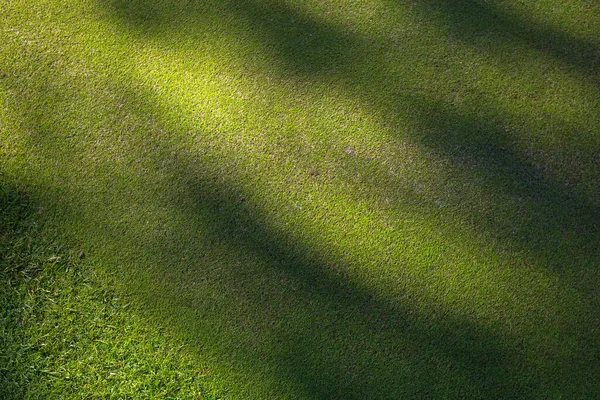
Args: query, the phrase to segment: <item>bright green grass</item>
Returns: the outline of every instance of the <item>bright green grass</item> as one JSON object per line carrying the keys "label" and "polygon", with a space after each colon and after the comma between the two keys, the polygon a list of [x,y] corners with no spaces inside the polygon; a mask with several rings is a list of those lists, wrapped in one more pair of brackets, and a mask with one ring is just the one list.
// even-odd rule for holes
{"label": "bright green grass", "polygon": [[[94,314],[98,304],[94,292],[106,290],[134,305],[139,315],[120,309],[123,331],[131,324],[145,337],[167,348],[186,342],[185,350],[168,354],[167,363],[186,365],[180,379],[193,379],[198,386],[181,387],[183,398],[198,388],[223,398],[590,398],[600,393],[600,331],[598,287],[600,260],[600,8],[594,1],[393,1],[139,0],[77,1],[42,0],[37,2],[7,2],[0,6],[0,175],[3,185],[28,193],[35,220],[50,241],[85,253],[86,275],[64,275],[49,264],[36,283],[50,289],[93,283],[80,312]],[[123,371],[124,380],[151,386],[175,378],[166,366],[155,380],[146,372]],[[133,351],[149,365],[156,362],[147,347],[132,350],[116,347],[114,351]],[[67,361],[64,372],[88,380],[91,373]],[[29,334],[9,320],[4,324],[16,341]],[[192,374],[188,362],[209,373],[210,379]],[[8,353],[15,371],[30,367]],[[96,388],[81,383],[77,388],[94,396]],[[66,294],[59,301],[80,302]],[[107,321],[101,335],[112,335]]]}

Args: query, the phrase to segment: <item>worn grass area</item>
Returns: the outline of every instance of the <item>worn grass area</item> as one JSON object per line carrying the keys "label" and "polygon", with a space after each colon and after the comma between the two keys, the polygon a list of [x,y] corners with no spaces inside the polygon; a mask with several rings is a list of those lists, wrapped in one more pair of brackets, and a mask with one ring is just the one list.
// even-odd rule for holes
{"label": "worn grass area", "polygon": [[[7,352],[7,392],[22,393],[23,378],[37,381],[35,388],[52,388],[54,378],[30,371],[58,371],[76,378],[68,388],[102,396],[114,387],[103,373],[121,362],[119,379],[157,390],[182,390],[179,397],[193,397],[196,391],[224,398],[541,398],[590,398],[600,393],[600,328],[598,288],[600,260],[600,6],[592,1],[365,0],[353,2],[319,1],[40,0],[34,3],[4,2],[0,8],[0,180],[15,193],[27,193],[32,221],[42,228],[29,234],[45,249],[37,278],[4,287],[21,289],[6,298],[16,314],[32,301],[42,302],[30,311],[40,326],[65,319],[54,335],[89,332],[109,339],[122,334],[166,349],[186,345],[158,360],[148,346],[108,345],[97,357],[108,357],[98,376],[60,345],[48,353],[33,348],[26,361],[11,350]],[[107,315],[98,326],[68,322],[70,307],[81,315],[94,315],[107,288],[136,312],[118,306],[117,325]],[[19,327],[10,311],[2,326],[14,346],[30,337],[30,326]],[[85,251],[84,271],[66,261],[50,260],[53,242],[67,247],[60,260]],[[56,295],[57,306],[27,297],[26,285],[40,285]],[[127,364],[138,357],[147,368],[138,372]]]}

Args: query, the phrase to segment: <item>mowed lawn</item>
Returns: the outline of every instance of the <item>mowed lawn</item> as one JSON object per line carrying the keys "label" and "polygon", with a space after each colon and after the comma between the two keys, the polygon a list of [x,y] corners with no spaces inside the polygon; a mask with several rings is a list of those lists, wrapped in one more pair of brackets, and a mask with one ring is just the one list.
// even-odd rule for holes
{"label": "mowed lawn", "polygon": [[0,1],[0,398],[412,399],[437,398],[591,399],[600,397],[600,5],[592,0],[42,0]]}

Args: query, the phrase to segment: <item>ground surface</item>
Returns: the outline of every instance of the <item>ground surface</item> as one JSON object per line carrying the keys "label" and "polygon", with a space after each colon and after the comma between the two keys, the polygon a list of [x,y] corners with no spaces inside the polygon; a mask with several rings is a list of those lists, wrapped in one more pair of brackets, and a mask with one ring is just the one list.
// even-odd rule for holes
{"label": "ground surface", "polygon": [[435,398],[592,398],[600,393],[600,227],[600,5],[594,1],[363,0],[359,1],[177,0],[6,1],[0,4],[0,257],[1,266],[0,389],[1,398],[108,398],[362,399]]}

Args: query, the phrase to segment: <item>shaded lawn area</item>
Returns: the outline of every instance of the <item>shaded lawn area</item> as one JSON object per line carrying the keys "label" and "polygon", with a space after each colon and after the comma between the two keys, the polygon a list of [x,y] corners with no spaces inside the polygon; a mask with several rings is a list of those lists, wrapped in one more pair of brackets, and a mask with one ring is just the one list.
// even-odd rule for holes
{"label": "shaded lawn area", "polygon": [[191,358],[177,341],[170,340],[166,331],[158,331],[139,318],[128,301],[119,297],[108,280],[99,279],[92,270],[85,267],[85,253],[73,251],[49,240],[44,234],[35,215],[36,209],[27,192],[17,186],[0,184],[0,278],[0,319],[2,323],[0,370],[0,396],[7,399],[18,398],[70,398],[74,397],[103,398],[117,397],[170,398],[212,398],[204,389],[205,376],[197,361]]}
{"label": "shaded lawn area", "polygon": [[[167,362],[197,362],[203,378],[175,397],[210,396],[228,398],[588,398],[598,392],[599,364],[598,308],[600,112],[598,73],[600,11],[593,3],[577,2],[564,9],[509,2],[444,1],[338,3],[245,1],[203,2],[113,1],[70,5],[48,0],[28,9],[18,4],[4,4],[1,63],[2,139],[0,171],[4,187],[22,187],[35,202],[34,219],[51,238],[87,253],[85,268],[101,277],[93,285],[115,285],[114,292],[134,303],[130,318],[150,331],[137,340],[159,341],[158,347],[183,342],[189,354],[173,353]],[[120,376],[120,383],[149,374],[133,370]],[[40,398],[60,384],[38,384]],[[165,328],[173,342],[151,335]],[[166,367],[156,381],[174,379]],[[12,319],[3,319],[13,333],[20,337]],[[148,349],[129,356],[145,360]],[[98,395],[100,386],[90,386],[89,396]],[[32,380],[48,382],[43,373]]]}

